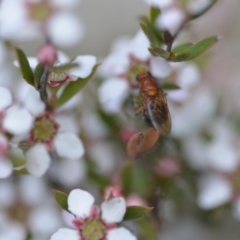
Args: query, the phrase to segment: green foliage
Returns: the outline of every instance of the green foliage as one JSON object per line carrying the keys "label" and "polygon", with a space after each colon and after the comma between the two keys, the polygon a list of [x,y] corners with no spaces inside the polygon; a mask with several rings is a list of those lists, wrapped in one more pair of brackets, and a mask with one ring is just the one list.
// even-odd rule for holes
{"label": "green foliage", "polygon": [[202,40],[199,42],[190,47],[185,49],[177,54],[173,60],[174,62],[187,61],[194,59],[199,56],[205,52],[211,47],[218,41],[218,37],[217,36],[213,36]]}
{"label": "green foliage", "polygon": [[161,85],[161,89],[166,90],[178,90],[181,88],[179,86],[173,83],[163,83],[165,84]]}
{"label": "green foliage", "polygon": [[121,175],[122,187],[123,191],[126,195],[131,193],[132,192],[133,182],[133,163],[129,163],[127,164],[126,164],[122,170]]}
{"label": "green foliage", "polygon": [[78,67],[78,64],[77,63],[69,62],[69,63],[57,66],[55,66],[51,67],[51,70],[55,72],[58,72],[67,71],[75,67]]}
{"label": "green foliage", "polygon": [[34,83],[36,88],[38,88],[40,86],[40,82],[42,75],[44,71],[44,65],[43,65],[39,63],[35,69],[34,72]]}
{"label": "green foliage", "polygon": [[175,48],[171,51],[175,54],[179,53],[191,47],[192,45],[193,47],[193,43],[189,42],[188,43],[184,43],[179,45],[175,47],[173,47]]}
{"label": "green foliage", "polygon": [[87,83],[93,76],[97,69],[99,65],[100,64],[96,64],[93,68],[93,69],[90,75],[85,78],[79,78],[75,81],[69,82],[65,89],[64,89],[62,93],[57,101],[57,107],[59,107],[66,103],[68,101],[74,96],[78,93],[80,92],[80,91]]}
{"label": "green foliage", "polygon": [[53,189],[52,191],[55,199],[61,208],[65,209],[64,210],[68,211],[68,204],[67,200],[68,196],[66,193]]}
{"label": "green foliage", "polygon": [[25,54],[21,49],[17,48],[15,49],[16,51],[17,57],[20,67],[21,73],[26,82],[31,85],[34,86],[34,77],[33,72],[30,66],[27,58]]}
{"label": "green foliage", "polygon": [[139,206],[128,206],[126,212],[124,216],[124,221],[137,219],[145,216],[154,208],[149,207]]}
{"label": "green foliage", "polygon": [[150,14],[149,12],[150,18],[150,23],[154,25],[156,20],[161,13],[161,12],[160,8],[152,6],[150,9]]}

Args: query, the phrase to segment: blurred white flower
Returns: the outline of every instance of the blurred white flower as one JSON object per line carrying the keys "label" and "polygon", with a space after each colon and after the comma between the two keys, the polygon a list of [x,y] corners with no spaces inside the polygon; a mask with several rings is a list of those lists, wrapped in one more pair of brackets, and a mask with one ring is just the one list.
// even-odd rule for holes
{"label": "blurred white flower", "polygon": [[231,184],[228,180],[221,176],[212,174],[213,175],[205,176],[201,179],[200,184],[198,199],[198,205],[203,209],[207,210],[215,208],[221,205],[226,203],[231,200],[232,193],[232,188]]}
{"label": "blurred white flower", "polygon": [[175,0],[144,0],[144,2],[145,2],[149,5],[161,8],[162,10],[162,8],[166,8],[172,6]]}
{"label": "blurred white flower", "polygon": [[76,189],[71,191],[68,197],[68,207],[69,211],[73,213],[77,217],[74,221],[76,228],[76,230],[66,228],[62,228],[52,235],[51,240],[67,239],[70,240],[81,240],[90,238],[90,236],[99,236],[95,239],[102,239],[105,237],[109,240],[136,240],[137,238],[133,235],[126,229],[122,227],[118,228],[113,228],[113,224],[116,223],[121,222],[123,218],[126,211],[126,205],[125,201],[122,197],[114,198],[106,201],[101,204],[101,212],[97,206],[93,205],[94,199],[92,195],[87,192],[80,189]]}
{"label": "blurred white flower", "polygon": [[22,40],[37,39],[42,33],[47,37],[55,44],[64,47],[68,47],[76,44],[84,37],[84,29],[82,23],[72,11],[79,2],[78,0],[64,1],[58,1],[54,0],[46,1],[41,0],[37,1],[27,0],[3,0],[0,9],[0,26],[1,24],[0,34],[3,38],[12,40]]}
{"label": "blurred white flower", "polygon": [[98,92],[99,100],[103,107],[103,108],[106,112],[113,113],[118,113],[123,103],[129,94],[130,92],[128,82],[123,79],[117,78],[112,78],[107,80],[99,87]]}
{"label": "blurred white flower", "polygon": [[200,81],[200,73],[196,65],[192,63],[179,63],[177,64],[172,62],[173,74],[175,77],[175,82],[180,88],[179,90],[169,91],[168,92],[168,99],[172,100],[172,101],[181,103],[184,102],[189,99],[191,91],[193,88],[197,86]]}
{"label": "blurred white flower", "polygon": [[[202,86],[195,90],[187,102],[180,106],[179,105],[175,105],[170,102],[169,103],[170,112],[172,117],[172,127],[171,134],[178,137],[182,138],[188,136],[193,136],[199,132],[203,127],[207,125],[213,115],[216,108],[216,100],[213,94],[206,86]],[[198,109],[198,111],[195,110]]]}
{"label": "blurred white flower", "polygon": [[186,18],[186,14],[185,13],[182,9],[178,8],[171,8],[162,12],[157,19],[156,22],[158,28],[164,30],[168,30],[174,33],[177,31],[184,22]]}
{"label": "blurred white flower", "polygon": [[1,87],[0,85],[0,112],[4,110],[12,104],[12,96],[10,90],[4,87]]}
{"label": "blurred white flower", "polygon": [[200,12],[207,7],[214,1],[212,0],[191,0],[187,3],[186,7],[189,13],[194,14],[196,14]]}

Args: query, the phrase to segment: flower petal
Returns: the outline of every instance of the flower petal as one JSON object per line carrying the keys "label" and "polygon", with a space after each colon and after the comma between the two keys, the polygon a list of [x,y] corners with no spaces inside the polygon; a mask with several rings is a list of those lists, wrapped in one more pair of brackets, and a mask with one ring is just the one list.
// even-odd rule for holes
{"label": "flower petal", "polygon": [[67,13],[60,13],[51,18],[48,25],[48,32],[51,40],[57,45],[64,47],[69,47],[73,45],[75,45],[83,38],[84,32],[83,26],[79,20],[78,19],[78,18],[71,14],[66,12]]}
{"label": "flower petal", "polygon": [[62,228],[60,229],[51,236],[50,240],[81,240],[81,238],[76,230],[74,230],[66,228]]}
{"label": "flower petal", "polygon": [[75,134],[66,132],[67,133],[61,133],[57,134],[53,142],[57,153],[60,157],[72,160],[74,160],[78,159],[83,156],[85,151],[82,142]]}
{"label": "flower petal", "polygon": [[76,77],[85,78],[91,74],[93,68],[96,63],[96,57],[91,55],[85,55],[83,56],[79,56],[72,62],[80,65],[76,68],[74,68],[69,71],[70,74],[76,76]]}
{"label": "flower petal", "polygon": [[108,223],[116,223],[121,222],[123,218],[126,211],[126,203],[124,198],[120,197],[118,198],[113,198],[108,201],[102,203],[101,208],[101,215],[102,219]]}
{"label": "flower petal", "polygon": [[157,25],[159,28],[164,30],[166,29],[172,31],[176,31],[181,25],[184,21],[186,17],[184,11],[178,8],[171,8],[161,13],[163,14],[160,14],[156,21]]}
{"label": "flower petal", "polygon": [[158,78],[164,78],[168,76],[171,72],[171,65],[165,60],[161,58],[157,57],[152,57],[150,63],[150,71],[152,75]]}
{"label": "flower petal", "polygon": [[150,44],[148,39],[141,29],[140,32],[139,30],[133,39],[132,39],[130,43],[129,48],[130,53],[134,55],[138,60],[145,61],[150,57],[150,52],[149,54],[148,48]]}
{"label": "flower petal", "polygon": [[33,124],[33,118],[29,112],[26,109],[19,106],[13,106],[7,110],[3,120],[3,126],[9,133],[16,134],[20,134],[27,133],[31,128]]}
{"label": "flower petal", "polygon": [[11,93],[8,89],[4,87],[0,87],[0,111],[4,110],[6,108],[11,105],[12,101],[12,97]]}
{"label": "flower petal", "polygon": [[105,111],[109,112],[110,113],[117,113],[120,111],[122,104],[128,95],[129,91],[129,87],[128,82],[123,79],[113,78],[104,82],[100,87],[98,91],[99,99]]}
{"label": "flower petal", "polygon": [[11,162],[7,159],[0,158],[0,179],[2,178],[6,178],[10,176],[13,170],[13,167]]}
{"label": "flower petal", "polygon": [[108,231],[107,238],[107,240],[124,240],[122,239],[127,240],[137,240],[136,236],[135,236],[128,230],[125,228],[121,227],[119,228],[118,228]]}
{"label": "flower petal", "polygon": [[55,65],[60,65],[68,63],[70,60],[70,59],[66,54],[61,51],[57,51],[57,55],[58,63]]}
{"label": "flower petal", "polygon": [[[35,116],[38,116],[43,113],[45,109],[45,105],[44,104],[41,100],[39,94],[39,92],[33,87],[27,84],[23,83],[19,88],[19,99],[24,105],[29,112]],[[26,97],[27,95],[27,99]]]}
{"label": "flower petal", "polygon": [[37,177],[41,177],[47,170],[49,167],[51,160],[45,145],[41,144],[36,144],[36,145],[30,148],[26,153],[26,168],[28,171],[28,172]]}
{"label": "flower petal", "polygon": [[235,148],[232,143],[227,140],[223,139],[224,140],[218,140],[211,142],[208,146],[205,151],[207,152],[208,162],[210,166],[219,171],[232,173],[234,170],[238,168],[239,162],[239,153],[238,149]]}
{"label": "flower petal", "polygon": [[143,1],[147,3],[146,4],[158,7],[162,9],[162,8],[166,8],[171,6],[172,3],[173,5],[173,0],[160,0],[162,1],[158,0],[145,0]]}
{"label": "flower petal", "polygon": [[214,175],[213,176],[205,177],[202,184],[198,198],[198,205],[203,209],[208,210],[219,206],[226,203],[231,199],[232,191],[231,185],[227,180],[220,176]]}
{"label": "flower petal", "polygon": [[198,69],[195,64],[194,64],[188,63],[190,64],[187,64],[181,68],[177,76],[177,77],[176,81],[179,86],[183,88],[188,89],[193,87],[196,86],[200,79],[200,74]]}
{"label": "flower petal", "polygon": [[68,197],[68,207],[69,211],[70,211],[78,217],[82,218],[87,217],[90,215],[91,211],[94,201],[94,199],[92,195],[86,191],[79,189],[75,189],[71,191]]}

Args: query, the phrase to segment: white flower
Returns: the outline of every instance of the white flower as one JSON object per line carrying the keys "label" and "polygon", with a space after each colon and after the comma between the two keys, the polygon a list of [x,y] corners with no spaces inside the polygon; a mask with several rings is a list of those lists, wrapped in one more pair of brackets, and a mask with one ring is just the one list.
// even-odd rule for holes
{"label": "white flower", "polygon": [[165,8],[169,7],[173,4],[174,0],[144,0],[144,3],[145,1],[148,5],[155,6],[161,8]]}
{"label": "white flower", "polygon": [[12,97],[11,93],[7,88],[3,87],[0,86],[0,112],[10,106],[12,102]]}
{"label": "white flower", "polygon": [[171,8],[162,12],[162,14],[160,14],[156,21],[156,23],[159,29],[168,30],[173,31],[173,32],[177,31],[184,22],[186,18],[186,16],[183,10],[179,8]]}
{"label": "white flower", "polygon": [[93,205],[94,199],[92,195],[87,192],[80,189],[75,189],[69,194],[68,199],[68,207],[69,211],[73,213],[76,217],[74,222],[77,229],[75,230],[64,228],[60,229],[52,235],[51,240],[58,240],[62,239],[75,240],[88,239],[94,234],[96,240],[104,239],[109,240],[136,240],[137,238],[133,235],[126,229],[122,227],[118,228],[113,228],[113,224],[117,223],[122,221],[126,210],[126,205],[125,200],[121,197],[113,198],[101,204],[101,212],[97,207]]}
{"label": "white flower", "polygon": [[192,63],[183,63],[185,64],[179,63],[172,63],[173,71],[176,76],[175,82],[180,88],[179,90],[169,91],[168,94],[168,99],[181,103],[184,102],[189,99],[190,95],[190,91],[199,83],[200,79],[200,74],[198,69],[196,65]]}
{"label": "white flower", "polygon": [[[83,156],[84,152],[85,152],[84,147],[81,141],[74,133],[66,132],[61,132],[56,134],[56,135],[52,141],[52,143],[56,152],[59,157],[64,158],[68,160],[78,160]],[[46,172],[49,167],[51,158],[50,157],[48,151],[48,146],[45,144],[37,143],[29,149],[26,153],[26,169],[33,175],[37,177],[41,177]]]}
{"label": "white flower", "polygon": [[[75,14],[71,13],[70,9],[74,9],[79,2],[78,0],[64,1],[55,1],[57,0],[44,1],[11,0],[10,0],[3,0],[0,9],[0,36],[7,39],[24,40],[36,39],[42,35],[41,33],[50,38],[53,43],[60,46],[68,47],[78,43],[84,37],[84,29],[82,24]],[[8,15],[10,11],[13,15],[12,16]]]}
{"label": "white flower", "polygon": [[11,106],[11,107],[7,109],[4,115],[2,123],[3,128],[10,133],[15,135],[28,133],[30,130],[33,124],[33,118],[29,112],[25,108],[15,105],[16,106]]}
{"label": "white flower", "polygon": [[[32,127],[33,123],[33,119],[34,120],[32,116],[29,112],[33,111],[35,112],[39,110],[39,107],[35,108],[36,105],[34,100],[37,98],[33,98],[33,93],[34,92],[24,92],[24,96],[22,96],[26,104],[25,107],[23,107],[19,105],[12,105],[11,107],[12,101],[12,97],[11,93],[8,89],[4,87],[0,87],[0,114],[2,111],[2,118],[1,127],[6,131],[11,134],[16,135],[25,134],[29,132]],[[18,89],[17,93],[21,92],[19,88]],[[34,93],[37,94],[36,91]]]}
{"label": "white flower", "polygon": [[99,88],[98,90],[99,100],[103,107],[106,112],[113,113],[118,113],[121,108],[122,104],[129,94],[130,91],[128,83],[123,79],[115,78],[111,78],[113,79],[109,79],[102,84]]}
{"label": "white flower", "polygon": [[233,191],[231,184],[228,180],[223,177],[214,174],[209,176],[205,176],[200,183],[200,186],[198,198],[198,205],[203,209],[208,210],[217,207],[230,201]]}

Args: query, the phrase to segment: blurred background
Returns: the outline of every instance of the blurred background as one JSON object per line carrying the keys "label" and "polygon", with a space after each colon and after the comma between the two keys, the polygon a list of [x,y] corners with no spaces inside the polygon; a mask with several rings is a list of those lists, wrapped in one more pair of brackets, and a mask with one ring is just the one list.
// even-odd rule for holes
{"label": "blurred background", "polygon": [[[173,123],[173,130],[168,140],[158,143],[156,150],[140,159],[140,169],[144,167],[149,159],[149,165],[143,176],[155,171],[157,161],[167,156],[180,161],[182,167],[180,176],[173,176],[169,182],[160,174],[157,178],[161,183],[156,183],[160,190],[161,194],[158,211],[162,224],[155,226],[159,231],[157,240],[240,240],[240,207],[235,204],[240,195],[239,181],[240,167],[240,113],[239,95],[240,83],[240,70],[239,66],[240,58],[240,0],[219,0],[209,11],[198,19],[191,21],[179,36],[179,42],[195,42],[212,35],[220,35],[220,40],[207,54],[207,59],[204,68],[198,63],[200,78],[198,83],[192,90],[191,95],[185,103],[168,100]],[[92,163],[99,165],[98,174],[104,177],[99,180],[104,182],[100,188],[113,181],[117,169],[127,163],[125,152],[126,141],[116,140],[119,129],[124,130],[131,128],[136,132],[140,130],[143,125],[139,124],[134,129],[135,119],[126,117],[126,112],[120,114],[120,121],[113,125],[119,115],[102,111],[98,99],[93,97],[97,95],[98,89],[105,80],[103,76],[97,76],[86,88],[80,96],[80,105],[71,109],[66,113],[77,113],[77,127],[86,147],[87,156],[85,160],[91,159],[91,164],[85,163],[80,166],[67,166],[63,164],[59,167],[54,161],[48,174],[40,180],[30,176],[14,177],[0,181],[0,210],[5,213],[0,215],[0,240],[22,240],[22,238],[5,239],[1,238],[1,216],[9,215],[11,219],[17,219],[15,231],[22,231],[17,222],[24,223],[33,236],[25,239],[44,240],[63,224],[61,212],[49,193],[52,187],[68,192],[75,187],[83,187],[89,190],[100,198],[97,185],[95,180],[89,182],[87,177],[94,178],[91,171]],[[141,0],[82,0],[80,5],[75,11],[80,17],[86,29],[86,34],[80,45],[61,49],[72,58],[77,55],[88,54],[97,56],[98,62],[103,61],[111,51],[111,46],[116,39],[123,36],[133,37],[139,29],[139,15],[148,15],[149,7]],[[212,191],[213,195],[221,195],[221,182],[218,183],[219,191],[214,192],[214,188],[207,188],[208,183],[201,181],[210,179],[212,175],[223,176],[231,183],[232,194],[229,198],[209,207],[200,201],[206,196],[208,191]],[[16,44],[30,56],[35,56],[37,50],[42,43],[42,39],[32,42],[20,42]],[[71,180],[68,175],[59,177],[67,167],[76,175],[75,180]],[[224,161],[232,161],[232,154],[236,157],[235,165],[228,166]],[[147,198],[148,194],[143,190],[135,190],[139,195]],[[137,227],[131,223],[125,225],[136,232]],[[75,168],[84,169],[85,173],[81,170],[73,172]],[[224,162],[221,167],[218,160]],[[28,214],[23,214],[17,211],[22,211]],[[2,216],[2,223],[6,220]],[[17,218],[24,215],[28,217]],[[31,190],[26,193],[26,188]],[[209,198],[214,198],[210,193]],[[151,204],[150,198],[147,205]],[[142,178],[141,174],[137,177]]]}

